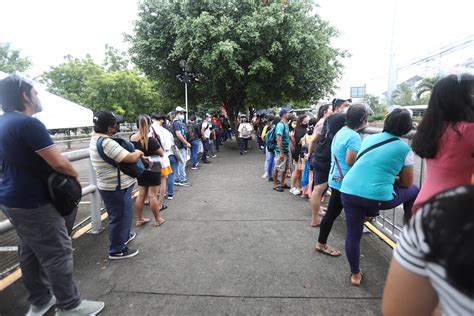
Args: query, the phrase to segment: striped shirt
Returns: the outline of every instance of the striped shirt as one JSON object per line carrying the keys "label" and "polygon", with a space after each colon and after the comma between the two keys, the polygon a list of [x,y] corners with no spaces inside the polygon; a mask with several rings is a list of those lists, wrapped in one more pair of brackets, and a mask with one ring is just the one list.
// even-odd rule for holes
{"label": "striped shirt", "polygon": [[[406,225],[394,253],[395,260],[408,270],[418,275],[428,278],[437,293],[440,303],[443,315],[474,315],[474,298],[470,297],[459,291],[447,280],[447,276],[445,268],[437,263],[425,261],[425,256],[430,252],[430,248],[426,241],[422,225],[424,211],[419,211],[412,219],[409,225]],[[461,251],[471,251],[467,249],[460,250]]]}
{"label": "striped shirt", "polygon": [[[97,133],[93,133],[90,143],[90,159],[93,167],[97,174],[98,188],[105,191],[115,191],[117,187],[118,183],[117,168],[116,168],[105,161],[101,158],[97,150],[97,141],[100,136],[105,138],[102,143],[105,155],[117,162],[120,162],[130,153],[116,142],[110,139],[110,137],[104,134]],[[136,179],[129,176],[121,172],[120,176],[121,182],[121,189],[125,189],[135,184]]]}

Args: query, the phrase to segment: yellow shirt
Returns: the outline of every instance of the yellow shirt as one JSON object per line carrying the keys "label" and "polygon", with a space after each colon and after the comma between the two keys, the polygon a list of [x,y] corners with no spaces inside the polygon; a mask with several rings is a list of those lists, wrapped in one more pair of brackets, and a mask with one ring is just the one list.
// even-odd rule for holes
{"label": "yellow shirt", "polygon": [[265,125],[262,131],[261,135],[261,139],[265,141],[265,138],[269,125]]}

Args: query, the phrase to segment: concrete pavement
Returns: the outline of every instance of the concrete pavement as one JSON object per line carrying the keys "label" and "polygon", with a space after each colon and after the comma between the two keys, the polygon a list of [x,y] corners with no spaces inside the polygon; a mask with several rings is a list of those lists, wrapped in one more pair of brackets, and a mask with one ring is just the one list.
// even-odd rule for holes
{"label": "concrete pavement", "polygon": [[[103,300],[107,305],[101,315],[209,315],[222,314],[241,315],[300,314],[323,315],[380,315],[380,302],[391,253],[391,249],[373,234],[364,234],[361,245],[361,266],[367,276],[360,288],[351,286],[349,280],[350,273],[346,257],[332,258],[313,251],[319,229],[310,227],[310,214],[309,203],[287,192],[281,193],[273,191],[271,184],[261,178],[265,156],[254,147],[245,156],[240,156],[233,142],[226,144],[209,165],[200,164],[200,170],[187,170],[192,187],[178,187],[175,199],[168,202],[169,208],[161,214],[167,222],[157,229],[149,224],[136,229],[138,236],[129,246],[139,248],[140,254],[132,259],[113,261],[107,259],[108,238],[106,231],[98,236],[85,235],[74,242],[75,276],[83,298]],[[27,311],[26,293],[20,281],[0,294],[0,315],[19,315]],[[345,228],[343,219],[339,217],[328,240],[331,245],[343,251]]]}

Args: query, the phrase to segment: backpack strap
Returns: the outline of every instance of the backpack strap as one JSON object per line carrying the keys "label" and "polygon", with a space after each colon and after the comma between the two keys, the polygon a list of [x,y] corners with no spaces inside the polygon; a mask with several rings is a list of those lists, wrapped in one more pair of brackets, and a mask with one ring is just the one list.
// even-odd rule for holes
{"label": "backpack strap", "polygon": [[152,130],[153,136],[156,140],[157,139],[158,142],[161,148],[163,148],[160,137],[156,132],[153,126],[151,124],[150,127]]}
{"label": "backpack strap", "polygon": [[341,179],[345,178],[344,177],[343,173],[337,158],[335,154],[334,155],[335,162],[339,172]]}
{"label": "backpack strap", "polygon": [[381,142],[375,144],[367,148],[358,155],[355,161],[356,161],[360,158],[365,154],[370,151],[376,148],[394,141],[399,140],[399,138],[398,137],[394,137]]}
{"label": "backpack strap", "polygon": [[97,141],[96,146],[98,152],[100,156],[103,160],[116,168],[117,168],[117,173],[118,183],[116,188],[120,190],[121,188],[121,182],[120,169],[118,164],[111,158],[106,155],[103,149],[103,142],[106,137],[100,136]]}

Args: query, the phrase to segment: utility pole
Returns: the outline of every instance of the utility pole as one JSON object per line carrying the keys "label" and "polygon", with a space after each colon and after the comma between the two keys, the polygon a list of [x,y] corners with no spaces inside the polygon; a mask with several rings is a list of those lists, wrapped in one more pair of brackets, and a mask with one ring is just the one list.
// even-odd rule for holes
{"label": "utility pole", "polygon": [[390,61],[388,81],[387,103],[387,107],[391,105],[392,101],[393,92],[397,89],[398,77],[398,57],[397,53],[398,49],[398,38],[399,18],[397,10],[397,0],[393,0],[393,16],[392,33],[391,44]]}

